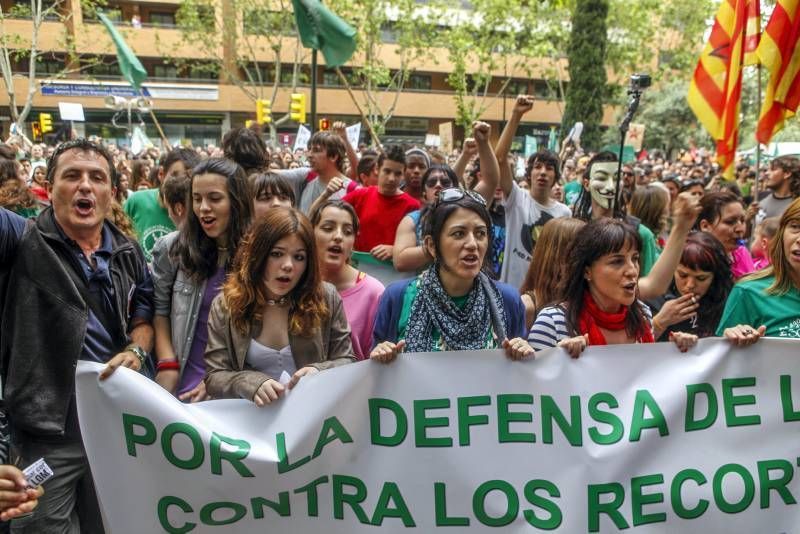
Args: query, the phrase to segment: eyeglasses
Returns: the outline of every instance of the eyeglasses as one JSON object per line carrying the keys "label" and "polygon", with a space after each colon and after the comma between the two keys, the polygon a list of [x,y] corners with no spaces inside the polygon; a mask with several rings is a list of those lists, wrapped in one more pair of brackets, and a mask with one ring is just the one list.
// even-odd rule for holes
{"label": "eyeglasses", "polygon": [[434,187],[438,184],[441,184],[442,187],[446,189],[452,187],[452,181],[449,176],[443,175],[430,175],[425,182],[425,186],[430,188]]}
{"label": "eyeglasses", "polygon": [[464,198],[467,197],[483,206],[486,206],[486,202],[484,198],[471,190],[466,190],[458,188],[448,188],[439,192],[437,198],[434,208],[438,207],[441,204],[455,202]]}

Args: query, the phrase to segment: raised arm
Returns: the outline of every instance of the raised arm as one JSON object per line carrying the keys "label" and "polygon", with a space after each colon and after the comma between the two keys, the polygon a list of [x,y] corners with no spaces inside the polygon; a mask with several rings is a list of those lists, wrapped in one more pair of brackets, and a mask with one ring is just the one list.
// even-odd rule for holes
{"label": "raised arm", "polygon": [[430,264],[433,260],[424,247],[417,243],[416,228],[415,222],[410,216],[406,215],[401,221],[397,230],[394,246],[393,264],[396,270],[402,272],[412,272],[423,268]]}
{"label": "raised arm", "polygon": [[700,206],[696,197],[692,197],[690,193],[684,192],[676,197],[673,209],[674,224],[663,251],[647,276],[640,279],[638,285],[641,299],[650,299],[662,296],[668,289],[680,259],[688,235],[700,210]]}
{"label": "raised arm", "polygon": [[[532,109],[534,100],[532,96],[526,95],[519,95],[516,101],[509,120],[503,130],[495,148],[495,154],[498,162],[501,169],[505,170],[508,166],[510,149],[515,134],[523,115]],[[508,197],[511,192],[513,184],[513,175],[509,172],[501,172],[499,184],[502,189],[505,196]]]}
{"label": "raised arm", "polygon": [[486,200],[487,205],[491,203],[498,185],[500,178],[500,168],[497,159],[489,141],[489,138],[491,130],[490,125],[484,122],[477,121],[473,123],[473,135],[478,145],[478,152],[481,164],[481,179],[474,189],[479,194]]}
{"label": "raised arm", "polygon": [[478,146],[476,140],[470,137],[465,139],[462,147],[462,151],[453,167],[455,173],[459,180],[459,184],[462,188],[465,186],[464,175],[466,168],[469,163],[478,153]]}
{"label": "raised arm", "polygon": [[344,141],[346,152],[350,165],[347,177],[357,181],[357,168],[359,160],[354,148],[350,143],[347,135],[346,124],[340,120],[333,123],[333,131]]}

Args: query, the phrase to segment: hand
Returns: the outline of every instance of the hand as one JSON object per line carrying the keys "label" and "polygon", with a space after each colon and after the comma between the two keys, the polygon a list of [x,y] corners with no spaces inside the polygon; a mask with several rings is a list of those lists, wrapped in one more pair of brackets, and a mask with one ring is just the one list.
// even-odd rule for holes
{"label": "hand", "polygon": [[40,486],[34,489],[27,488],[27,482],[23,474],[17,467],[9,465],[0,465],[0,520],[6,521],[24,514],[32,512],[38,503],[38,498],[43,495],[44,489]]}
{"label": "hand", "polygon": [[699,302],[691,292],[678,298],[666,301],[659,312],[654,318],[653,322],[665,329],[670,326],[681,322],[688,319],[696,314],[696,311],[699,307]]}
{"label": "hand", "polygon": [[472,131],[473,137],[477,143],[482,143],[480,144],[488,143],[490,134],[491,128],[489,124],[481,121],[474,121],[472,124]]}
{"label": "hand", "polygon": [[210,399],[206,391],[205,383],[202,379],[193,389],[189,391],[184,393],[177,398],[182,401],[187,401],[190,403],[194,403]]}
{"label": "hand", "polygon": [[173,369],[168,369],[157,372],[155,379],[156,383],[158,384],[166,390],[174,395],[177,390],[179,382],[180,374],[179,370]]}
{"label": "hand", "polygon": [[521,338],[515,338],[509,341],[506,337],[503,341],[501,345],[509,359],[516,361],[524,359],[535,354],[534,350],[527,341]]}
{"label": "hand", "polygon": [[752,202],[748,207],[746,214],[746,220],[751,221],[755,218],[758,213],[760,209],[760,206],[758,202]]}
{"label": "hand", "polygon": [[372,256],[380,260],[385,261],[391,261],[393,256],[393,245],[376,245],[370,252]]}
{"label": "hand", "polygon": [[518,95],[512,113],[521,116],[523,115],[532,109],[534,102],[534,97],[529,95]]}
{"label": "hand", "polygon": [[348,140],[347,137],[346,126],[345,122],[341,121],[335,121],[332,125],[333,132],[346,141]]}
{"label": "hand", "polygon": [[344,187],[344,181],[341,177],[337,176],[331,179],[326,188],[324,194],[327,197],[329,197]]}
{"label": "hand", "polygon": [[463,145],[463,153],[467,155],[470,159],[475,156],[478,152],[478,146],[477,142],[474,138],[470,137],[465,139]]}
{"label": "hand", "polygon": [[298,370],[293,374],[289,383],[288,384],[288,388],[291,389],[299,382],[302,377],[311,375],[319,373],[318,369],[310,366],[306,366]]}
{"label": "hand", "polygon": [[370,354],[370,358],[382,363],[389,363],[395,360],[398,354],[402,352],[406,345],[405,340],[401,340],[395,344],[395,343],[387,341],[380,343],[374,348]]}
{"label": "hand", "polygon": [[557,343],[557,346],[562,348],[567,351],[572,358],[577,359],[588,346],[588,334],[585,335],[568,338],[563,339]]}
{"label": "hand", "polygon": [[685,353],[691,348],[695,346],[698,340],[698,335],[690,334],[682,332],[672,332],[669,337],[671,341],[675,344],[680,351],[681,352]]}
{"label": "hand", "polygon": [[104,380],[111,376],[118,367],[126,367],[134,371],[139,371],[141,367],[141,363],[137,355],[133,352],[125,351],[114,356],[107,364],[107,365],[99,375],[99,380]]}
{"label": "hand", "polygon": [[686,191],[677,196],[673,203],[672,210],[673,220],[676,225],[682,224],[689,227],[693,226],[696,219],[702,209],[699,202],[699,198]]}
{"label": "hand", "polygon": [[285,387],[277,381],[273,379],[268,379],[259,386],[254,395],[253,400],[257,407],[262,407],[280,398],[285,393]]}
{"label": "hand", "polygon": [[763,325],[755,329],[748,325],[737,325],[737,326],[725,329],[723,333],[724,337],[730,341],[734,346],[745,347],[753,344],[765,335],[766,327]]}

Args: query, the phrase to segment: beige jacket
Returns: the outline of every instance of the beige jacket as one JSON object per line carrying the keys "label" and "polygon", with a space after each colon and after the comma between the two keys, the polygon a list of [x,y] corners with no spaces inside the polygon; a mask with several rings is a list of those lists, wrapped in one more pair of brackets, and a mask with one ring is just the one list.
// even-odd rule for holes
{"label": "beige jacket", "polygon": [[[248,366],[245,361],[251,338],[261,330],[261,322],[252,324],[250,335],[245,335],[234,328],[224,302],[224,297],[221,293],[214,300],[208,317],[208,341],[205,354],[206,372],[205,383],[208,394],[214,398],[241,398],[252,400],[259,386],[270,378],[278,380]],[[351,344],[350,330],[341,299],[333,285],[323,283],[330,315],[311,336],[289,335],[289,343],[297,369],[307,366],[312,366],[320,370],[324,370],[356,361]]]}

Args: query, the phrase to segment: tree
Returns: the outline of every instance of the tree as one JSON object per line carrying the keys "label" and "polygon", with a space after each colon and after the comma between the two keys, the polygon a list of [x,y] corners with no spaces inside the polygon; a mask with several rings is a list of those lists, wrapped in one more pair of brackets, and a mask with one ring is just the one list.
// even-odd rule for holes
{"label": "tree", "polygon": [[[299,83],[309,81],[308,74],[301,71],[302,61],[306,53],[301,46],[297,35],[290,1],[282,0],[225,0],[219,3],[212,0],[183,0],[177,14],[176,21],[183,43],[194,48],[198,53],[196,58],[176,56],[169,50],[161,50],[171,63],[182,69],[191,69],[217,75],[225,82],[236,85],[252,100],[254,111],[256,100],[262,99],[269,100],[274,110],[280,85],[288,85],[294,93]],[[277,139],[277,126],[290,121],[290,112],[276,118],[270,113],[269,132],[273,144]],[[287,48],[291,50],[292,61],[287,63],[284,59]],[[268,61],[259,60],[265,56],[272,59]]]}
{"label": "tree", "polygon": [[[667,82],[658,87],[648,89],[643,95],[640,109],[634,121],[643,124],[645,128],[643,147],[649,150],[660,149],[669,154],[679,149],[685,149],[691,145],[712,147],[713,143],[710,137],[700,124],[686,102],[686,96],[688,89],[688,80]],[[618,131],[613,128],[605,139],[610,143],[615,145],[619,143]]]}
{"label": "tree", "polygon": [[563,131],[579,120],[585,124],[581,143],[588,148],[597,148],[600,142],[603,113],[603,104],[606,98],[606,73],[605,66],[607,42],[606,22],[609,6],[607,0],[577,0],[573,14],[571,36],[568,52],[570,82],[566,95],[565,111],[562,120]]}
{"label": "tree", "polygon": [[[66,0],[30,0],[30,5],[17,4],[8,11],[4,11],[0,6],[0,72],[8,96],[11,119],[18,132],[26,132],[25,123],[32,107],[33,99],[38,89],[38,81],[41,73],[41,62],[46,53],[39,47],[44,22],[60,22],[62,31],[58,38],[58,49],[65,51],[65,59],[62,67],[57,72],[47,71],[47,77],[51,79],[63,77],[89,67],[96,63],[96,59],[82,62],[76,51],[75,40],[69,30],[73,21],[73,14],[66,6]],[[31,19],[31,33],[27,36],[7,31],[7,26],[11,20],[19,18]],[[26,64],[27,87],[24,94],[18,94],[15,85],[15,68],[16,64]],[[82,12],[90,14],[100,5],[93,0],[81,0]]]}
{"label": "tree", "polygon": [[[394,113],[400,96],[407,85],[415,63],[434,54],[431,44],[435,39],[438,26],[438,10],[433,4],[421,6],[414,0],[332,0],[326,4],[336,13],[357,29],[357,46],[347,81],[352,88],[361,91],[361,107],[367,120],[378,136],[385,132],[386,125]],[[385,58],[396,55],[396,66],[392,68]]]}

